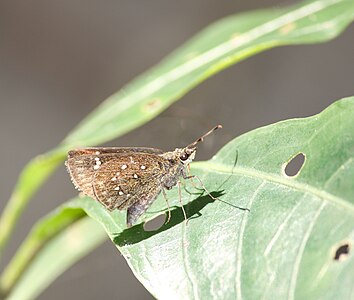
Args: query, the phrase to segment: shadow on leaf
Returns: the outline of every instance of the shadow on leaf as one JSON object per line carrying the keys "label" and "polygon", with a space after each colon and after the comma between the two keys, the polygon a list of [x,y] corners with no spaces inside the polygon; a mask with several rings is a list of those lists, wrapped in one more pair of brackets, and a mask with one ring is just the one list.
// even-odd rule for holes
{"label": "shadow on leaf", "polygon": [[[120,247],[127,245],[130,245],[138,243],[157,234],[167,230],[185,221],[185,219],[181,207],[174,207],[171,211],[171,218],[169,222],[162,225],[158,230],[150,231],[144,231],[144,223],[138,224],[130,228],[123,230],[119,235],[115,236],[113,240],[116,245]],[[200,212],[204,207],[214,201],[209,195],[205,195],[197,198],[194,200],[184,205],[183,206],[187,216],[188,220],[200,217],[202,215]],[[224,194],[222,190],[217,192],[212,192],[211,195],[216,198],[220,197]]]}
{"label": "shadow on leaf", "polygon": [[[171,210],[171,217],[170,221],[162,225],[159,229],[151,231],[144,231],[144,223],[138,224],[130,228],[124,230],[113,238],[113,241],[117,246],[122,247],[126,245],[130,245],[138,243],[153,236],[169,229],[185,221],[185,219],[181,207],[176,207]],[[200,212],[203,208],[214,201],[209,195],[204,195],[206,196],[201,196],[183,206],[187,216],[187,219],[190,220],[203,216]],[[218,191],[216,192],[212,192],[211,194],[214,198],[218,198],[224,195],[224,191]],[[249,211],[249,209],[233,205],[224,201],[219,200],[227,204],[228,204],[237,209]]]}

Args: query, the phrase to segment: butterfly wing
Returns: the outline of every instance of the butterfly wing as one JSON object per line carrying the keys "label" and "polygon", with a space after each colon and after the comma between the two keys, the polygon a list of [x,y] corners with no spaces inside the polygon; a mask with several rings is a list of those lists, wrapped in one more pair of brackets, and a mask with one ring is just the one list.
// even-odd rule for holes
{"label": "butterfly wing", "polygon": [[94,147],[88,148],[77,149],[69,151],[67,160],[65,163],[74,186],[85,194],[95,199],[95,195],[92,186],[93,179],[97,169],[97,161],[99,161],[102,165],[116,159],[117,155],[131,153],[148,153],[157,155],[163,153],[163,151],[159,149],[142,147],[131,148],[117,147]]}
{"label": "butterfly wing", "polygon": [[[161,178],[169,167],[169,162],[158,154],[163,153],[162,150],[151,148],[87,148],[70,151],[66,162],[67,168],[76,187],[85,194],[99,201],[109,210],[117,209],[124,209],[141,200],[148,205],[157,197],[161,190]],[[128,151],[128,149],[133,149],[136,151]]]}
{"label": "butterfly wing", "polygon": [[157,155],[146,153],[130,153],[128,154],[123,154],[108,163],[103,163],[99,169],[95,174],[92,186],[95,198],[107,208],[111,210],[116,209],[125,209],[140,201],[146,203],[146,209],[160,192],[162,187],[161,183],[161,179],[168,167],[168,161]]}
{"label": "butterfly wing", "polygon": [[88,148],[82,148],[69,151],[68,155],[70,159],[71,158],[78,157],[84,155],[92,155],[97,156],[111,154],[135,153],[141,153],[160,154],[164,153],[164,151],[160,149],[155,148],[143,147],[90,147]]}

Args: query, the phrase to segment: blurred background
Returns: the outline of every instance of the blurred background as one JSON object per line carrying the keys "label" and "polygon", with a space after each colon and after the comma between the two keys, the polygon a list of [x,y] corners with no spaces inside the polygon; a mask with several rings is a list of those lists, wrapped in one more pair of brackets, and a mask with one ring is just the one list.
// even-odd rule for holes
{"label": "blurred background", "polygon": [[[88,0],[34,1],[0,0],[0,129],[1,147],[0,210],[4,205],[11,193],[20,171],[31,158],[56,146],[74,126],[103,100],[141,73],[156,64],[164,57],[210,23],[228,15],[260,8],[292,4],[298,1],[265,1],[256,0],[240,1],[212,0],[148,1],[98,1]],[[354,94],[354,25],[338,38],[325,44],[283,47],[267,51],[238,64],[206,81],[152,121],[140,128],[109,144],[117,146],[150,146],[168,150],[187,144],[211,127],[220,123],[225,127],[204,142],[199,148],[198,159],[206,159],[212,156],[220,147],[233,138],[252,129],[284,119],[309,116],[319,112],[336,100]],[[41,295],[39,299],[153,299],[135,278],[124,260],[112,243],[107,243],[86,257],[64,274]],[[76,194],[63,165],[31,202],[17,228],[5,257],[8,261],[35,221]]]}

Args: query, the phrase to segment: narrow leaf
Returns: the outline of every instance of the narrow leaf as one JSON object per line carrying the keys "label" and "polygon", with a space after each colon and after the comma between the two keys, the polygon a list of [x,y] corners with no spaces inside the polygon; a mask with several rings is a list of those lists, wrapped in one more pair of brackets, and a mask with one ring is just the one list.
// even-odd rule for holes
{"label": "narrow leaf", "polygon": [[34,299],[51,283],[61,274],[71,266],[78,260],[87,254],[105,241],[107,237],[106,233],[99,227],[95,221],[86,217],[79,220],[67,228],[63,230],[44,245],[40,252],[36,255],[33,261],[28,267],[9,295],[5,300],[27,300]]}
{"label": "narrow leaf", "polygon": [[30,263],[33,258],[39,253],[44,245],[68,226],[85,216],[85,213],[81,209],[71,208],[66,205],[62,205],[43,219],[39,220],[33,228],[6,268],[0,278],[0,289],[1,293],[6,294],[11,290]]}

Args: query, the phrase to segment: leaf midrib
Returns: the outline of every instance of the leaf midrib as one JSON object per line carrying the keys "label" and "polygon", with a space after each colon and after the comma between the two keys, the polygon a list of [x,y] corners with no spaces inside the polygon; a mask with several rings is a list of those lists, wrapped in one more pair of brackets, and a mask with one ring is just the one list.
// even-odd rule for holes
{"label": "leaf midrib", "polygon": [[334,195],[326,191],[319,189],[308,184],[305,184],[294,179],[288,178],[274,174],[268,173],[255,169],[248,168],[242,167],[231,167],[221,164],[213,162],[207,161],[202,162],[196,162],[192,164],[192,168],[199,169],[204,171],[206,170],[209,172],[213,171],[218,173],[229,174],[230,176],[239,175],[260,179],[270,182],[289,187],[296,190],[314,195],[317,197],[343,209],[348,210],[354,215],[354,205],[344,199]]}

